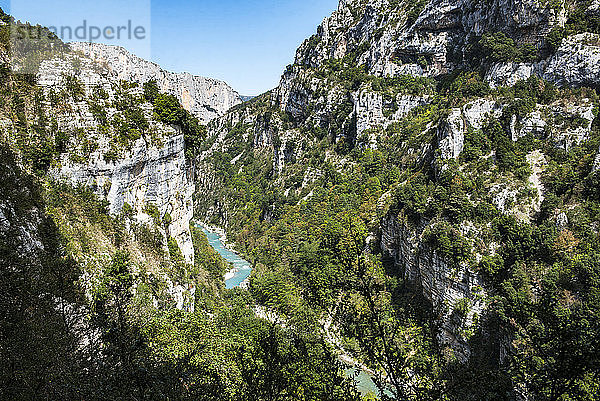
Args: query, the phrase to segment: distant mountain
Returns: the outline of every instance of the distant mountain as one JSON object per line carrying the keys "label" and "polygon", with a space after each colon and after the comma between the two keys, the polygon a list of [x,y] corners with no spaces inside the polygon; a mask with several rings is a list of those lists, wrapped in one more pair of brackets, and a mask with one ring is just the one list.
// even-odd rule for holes
{"label": "distant mountain", "polygon": [[157,64],[137,57],[121,47],[95,43],[75,42],[70,44],[71,48],[82,53],[100,65],[104,66],[110,73],[114,75],[114,79],[142,83],[152,80],[157,81],[159,91],[175,95],[186,110],[190,112],[204,123],[223,114],[229,109],[243,101],[239,94],[224,82],[210,78],[195,76],[189,73],[176,73],[165,71]]}

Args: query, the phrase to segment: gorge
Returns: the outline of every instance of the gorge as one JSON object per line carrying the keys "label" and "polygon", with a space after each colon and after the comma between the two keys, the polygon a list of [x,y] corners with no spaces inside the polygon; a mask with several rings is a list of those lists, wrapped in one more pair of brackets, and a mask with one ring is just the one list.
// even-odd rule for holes
{"label": "gorge", "polygon": [[[600,331],[600,6],[597,1],[546,2],[537,0],[341,0],[338,7],[299,48],[276,88],[254,98],[244,98],[222,81],[167,71],[118,47],[92,43],[35,42],[28,45],[39,64],[36,75],[18,73],[3,61],[0,97],[0,399],[301,400],[597,400],[600,393],[599,335]],[[2,12],[0,60],[10,59],[9,29],[22,24]],[[346,362],[361,368],[359,390]]]}

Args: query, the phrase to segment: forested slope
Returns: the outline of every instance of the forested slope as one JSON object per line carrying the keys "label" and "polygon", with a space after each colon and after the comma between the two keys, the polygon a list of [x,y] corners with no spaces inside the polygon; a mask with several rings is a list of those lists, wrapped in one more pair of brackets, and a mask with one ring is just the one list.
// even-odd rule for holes
{"label": "forested slope", "polygon": [[[316,399],[357,399],[350,381],[342,376],[342,367],[331,350],[313,335],[302,337],[255,316],[252,299],[245,292],[224,292],[223,276],[230,267],[210,246],[202,231],[191,224],[193,157],[206,131],[172,94],[161,92],[160,81],[123,81],[110,72],[105,65],[69,48],[42,27],[44,39],[19,44],[28,51],[15,54],[9,30],[25,26],[2,12],[0,88],[0,286],[0,399],[15,400],[63,399],[68,400],[269,399],[307,394]],[[27,65],[27,71],[10,68]]]}
{"label": "forested slope", "polygon": [[249,289],[258,302],[301,326],[312,325],[340,352],[371,368],[381,384],[387,382],[398,399],[598,399],[598,281],[600,254],[598,235],[600,120],[598,116],[599,6],[592,2],[545,3],[536,1],[446,2],[358,1],[341,1],[339,7],[298,50],[294,64],[287,68],[277,88],[238,107],[208,125],[208,138],[197,161],[195,212],[206,220],[223,225],[256,266]]}

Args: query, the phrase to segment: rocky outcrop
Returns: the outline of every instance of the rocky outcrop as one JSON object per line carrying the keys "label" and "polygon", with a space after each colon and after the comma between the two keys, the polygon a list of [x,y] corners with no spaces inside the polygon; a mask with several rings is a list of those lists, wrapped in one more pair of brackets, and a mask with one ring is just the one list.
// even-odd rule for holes
{"label": "rocky outcrop", "polygon": [[560,47],[554,56],[551,57],[543,73],[543,77],[562,86],[582,86],[599,87],[600,77],[600,36],[596,34],[586,33],[582,33],[564,39]]}
{"label": "rocky outcrop", "polygon": [[592,168],[592,172],[596,172],[600,170],[600,149],[599,149],[594,161]]}
{"label": "rocky outcrop", "polygon": [[517,115],[513,115],[511,120],[510,127],[511,137],[513,141],[517,141],[518,139],[532,133],[536,137],[542,136],[546,131],[547,123],[544,119],[540,111],[536,110],[528,114],[522,121],[518,121]]}
{"label": "rocky outcrop", "polygon": [[600,36],[592,33],[581,33],[564,39],[555,54],[548,59],[533,63],[498,63],[491,67],[486,75],[486,81],[493,87],[514,85],[518,80],[525,80],[533,75],[539,76],[559,86],[572,86],[579,87],[584,86],[597,87],[600,80]]}
{"label": "rocky outcrop", "polygon": [[389,215],[381,221],[381,249],[388,255],[394,259],[395,264],[401,268],[406,278],[419,286],[423,296],[430,302],[439,315],[440,328],[437,335],[439,341],[442,346],[452,350],[453,355],[460,361],[465,361],[469,358],[471,351],[467,343],[469,338],[468,329],[476,322],[483,312],[486,306],[485,299],[485,292],[482,279],[468,268],[467,264],[461,263],[455,266],[451,266],[432,249],[423,243],[421,236],[427,224],[423,223],[422,227],[412,230],[408,225],[396,216]]}
{"label": "rocky outcrop", "polygon": [[580,144],[590,138],[593,121],[595,117],[594,111],[595,105],[590,99],[583,99],[581,102],[564,106],[555,106],[551,109],[554,118],[560,120],[552,133],[552,137],[556,145],[568,151],[572,146]]}
{"label": "rocky outcrop", "polygon": [[149,144],[142,138],[138,139],[133,148],[127,155],[116,162],[108,162],[104,160],[105,149],[101,148],[92,154],[87,164],[74,164],[65,159],[58,175],[67,179],[74,185],[85,185],[94,189],[108,200],[111,214],[120,213],[126,203],[133,208],[134,214],[141,220],[145,219],[147,205],[151,204],[157,207],[161,217],[169,215],[168,235],[176,240],[187,262],[192,262],[194,254],[189,226],[190,221],[193,217],[193,205],[192,200],[194,186],[189,176],[185,155],[184,135],[178,134],[169,137],[164,145],[160,147]]}
{"label": "rocky outcrop", "polygon": [[166,71],[156,64],[138,57],[119,47],[96,43],[75,42],[70,44],[72,49],[81,53],[108,71],[115,81],[122,80],[133,82],[144,83],[150,80],[156,80],[160,91],[172,94],[178,98],[183,107],[204,123],[222,115],[233,106],[242,103],[240,95],[224,82],[213,79],[196,76],[189,73],[175,73]]}
{"label": "rocky outcrop", "polygon": [[465,105],[461,108],[455,108],[451,109],[449,114],[443,122],[438,127],[438,147],[441,159],[457,159],[462,151],[464,146],[464,135],[468,129],[479,130],[485,121],[492,117],[497,118],[502,114],[502,106],[496,102],[488,99],[478,99]]}
{"label": "rocky outcrop", "polygon": [[[531,0],[496,0],[484,3],[472,0],[433,0],[420,10],[408,2],[384,0],[370,1],[348,0],[339,2],[338,9],[319,26],[316,34],[302,44],[297,51],[294,65],[286,71],[278,89],[280,107],[296,116],[304,116],[311,100],[315,79],[306,79],[306,74],[298,66],[321,69],[329,59],[351,59],[357,65],[364,65],[369,74],[381,77],[395,77],[403,75],[424,76],[439,76],[461,67],[466,69],[471,61],[468,44],[485,33],[504,32],[518,45],[533,44],[540,49],[544,48],[546,35],[554,28],[564,26],[567,19],[567,5],[556,6]],[[533,75],[540,76],[559,86],[597,86],[600,79],[600,41],[597,34],[578,34],[566,38],[556,53],[548,58],[534,63],[499,63],[487,66],[486,80],[491,87],[510,86]],[[373,93],[360,92],[354,95],[357,121],[357,134],[386,121],[378,111],[379,98]],[[598,14],[597,4],[593,1],[586,12]]]}
{"label": "rocky outcrop", "polygon": [[444,124],[440,125],[438,132],[438,147],[442,159],[457,159],[463,149],[464,143],[465,123],[461,109],[455,109],[452,109]]}
{"label": "rocky outcrop", "polygon": [[520,138],[530,135],[536,138],[543,138],[550,137],[556,146],[568,150],[573,146],[581,143],[590,137],[593,121],[595,117],[594,112],[594,104],[590,99],[586,98],[570,104],[561,104],[560,102],[548,105],[537,105],[534,110],[521,117],[513,114],[508,128],[513,141],[517,141]]}
{"label": "rocky outcrop", "polygon": [[487,73],[485,79],[492,89],[501,86],[512,86],[517,82],[521,80],[525,80],[535,74],[541,75],[541,67],[539,64],[529,63],[498,63],[493,65]]}
{"label": "rocky outcrop", "polygon": [[395,121],[399,121],[415,108],[427,104],[427,97],[398,94],[395,98],[387,102],[384,99],[383,94],[365,89],[353,94],[354,111],[356,118],[356,126],[357,136],[359,136],[365,131],[372,128],[382,127],[385,128]]}

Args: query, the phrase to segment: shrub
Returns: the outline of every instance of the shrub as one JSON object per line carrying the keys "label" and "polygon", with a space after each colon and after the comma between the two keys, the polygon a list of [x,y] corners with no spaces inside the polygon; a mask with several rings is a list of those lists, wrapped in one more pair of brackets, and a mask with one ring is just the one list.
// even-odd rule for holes
{"label": "shrub", "polygon": [[134,278],[130,271],[131,261],[131,256],[127,251],[117,250],[112,256],[111,262],[105,267],[102,284],[98,289],[98,293],[96,294],[99,300],[105,300],[111,292],[116,295],[126,297],[130,296],[129,290],[133,283]]}
{"label": "shrub", "polygon": [[143,84],[144,96],[145,100],[151,103],[155,103],[154,102],[159,95],[160,93],[157,84],[156,80],[151,80]]}
{"label": "shrub", "polygon": [[163,222],[165,226],[171,225],[172,219],[171,215],[167,212],[166,212],[163,217]]}
{"label": "shrub", "polygon": [[185,110],[180,106],[179,102],[175,96],[168,94],[160,94],[155,98],[154,105],[154,112],[158,121],[169,124],[180,124],[185,118]]}
{"label": "shrub", "polygon": [[134,128],[141,132],[147,131],[149,127],[149,124],[144,115],[141,109],[137,107],[129,107],[125,112],[126,119],[129,126]]}
{"label": "shrub", "polygon": [[564,37],[585,32],[596,33],[600,33],[600,17],[597,15],[587,13],[587,7],[591,4],[588,2],[578,3],[576,8],[569,14],[563,33]]}
{"label": "shrub", "polygon": [[475,54],[479,59],[485,63],[508,62],[534,62],[538,57],[538,50],[531,44],[525,44],[517,46],[513,39],[502,32],[497,32],[493,33],[485,33],[481,38],[477,44]]}
{"label": "shrub", "polygon": [[451,103],[461,102],[470,97],[485,97],[490,91],[489,85],[484,81],[478,72],[466,72],[461,70],[457,70],[446,76],[441,80],[438,86],[439,91],[446,94],[449,98]]}
{"label": "shrub", "polygon": [[494,33],[487,33],[483,35],[479,42],[483,57],[485,61],[498,62],[503,62],[514,61],[517,57],[517,49],[513,39],[508,37],[502,32],[498,32]]}
{"label": "shrub", "polygon": [[122,210],[122,214],[127,217],[132,217],[134,211],[132,207],[129,203],[125,202],[123,205]]}
{"label": "shrub", "polygon": [[169,252],[169,255],[172,262],[173,263],[177,265],[185,264],[185,260],[177,243],[175,239],[171,237],[169,237],[167,244]]}
{"label": "shrub", "polygon": [[563,28],[559,26],[555,26],[547,35],[545,39],[546,48],[551,55],[556,52],[560,46],[564,37],[565,37],[565,33]]}
{"label": "shrub", "polygon": [[160,226],[161,220],[160,212],[157,206],[152,203],[146,203],[144,207],[144,212],[149,215],[157,226]]}
{"label": "shrub", "polygon": [[75,101],[80,101],[83,97],[85,93],[83,86],[79,80],[75,76],[65,75],[63,78],[65,87],[68,95]]}
{"label": "shrub", "polygon": [[57,123],[54,118],[51,123],[51,130],[54,134],[54,139],[56,150],[61,153],[66,151],[70,138],[70,136],[68,132],[60,130]]}
{"label": "shrub", "polygon": [[558,95],[558,91],[554,85],[532,74],[527,80],[518,80],[510,90],[514,98],[518,98],[520,103],[516,103],[510,106],[510,111],[517,113],[521,116],[533,110],[536,103],[549,104],[556,100]]}
{"label": "shrub", "polygon": [[483,156],[487,154],[491,151],[491,142],[487,136],[480,130],[469,129],[466,133],[464,139],[464,146],[463,150],[460,155],[460,159],[466,161],[471,161],[476,160]]}
{"label": "shrub", "polygon": [[491,256],[484,256],[481,260],[478,265],[478,270],[482,273],[487,277],[493,280],[497,275],[503,268],[504,264],[504,261],[500,255],[493,255]]}
{"label": "shrub", "polygon": [[31,167],[34,173],[39,176],[42,176],[46,174],[54,158],[55,152],[55,147],[54,142],[45,137],[38,137],[33,139],[24,150],[25,158]]}
{"label": "shrub", "polygon": [[163,237],[159,230],[155,227],[151,228],[146,224],[142,224],[135,227],[134,230],[135,239],[146,246],[146,247],[157,255],[162,256],[163,254]]}
{"label": "shrub", "polygon": [[471,304],[469,299],[467,298],[459,298],[454,305],[454,310],[458,315],[462,317],[466,317],[470,309]]}
{"label": "shrub", "polygon": [[461,233],[444,220],[428,227],[423,234],[424,242],[433,248],[443,259],[452,264],[457,265],[461,262],[467,260],[471,255],[471,247],[468,241],[463,237]]}
{"label": "shrub", "polygon": [[102,125],[106,125],[108,122],[106,109],[103,106],[99,104],[94,102],[90,102],[89,107],[89,109],[91,113],[96,120],[96,121]]}
{"label": "shrub", "polygon": [[504,172],[508,172],[512,171],[516,176],[522,179],[526,179],[531,173],[529,164],[526,159],[524,153],[517,150],[512,140],[497,120],[491,119],[483,128],[484,134],[491,139],[496,155],[496,163],[500,171]]}

